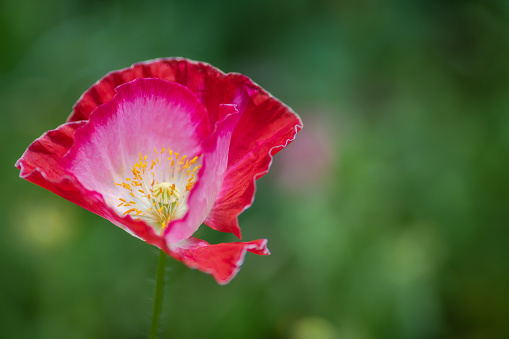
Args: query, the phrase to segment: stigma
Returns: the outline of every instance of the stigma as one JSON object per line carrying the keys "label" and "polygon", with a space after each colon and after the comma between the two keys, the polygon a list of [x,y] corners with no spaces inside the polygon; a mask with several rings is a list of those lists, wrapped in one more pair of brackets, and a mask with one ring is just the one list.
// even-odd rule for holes
{"label": "stigma", "polygon": [[198,179],[196,174],[201,166],[199,156],[189,159],[188,157],[163,146],[159,152],[154,148],[155,156],[151,157],[151,162],[147,161],[147,155],[139,154],[139,161],[134,164],[131,170],[132,176],[126,177],[123,182],[114,184],[124,189],[122,196],[118,198],[118,203],[117,207],[123,215],[130,215],[133,219],[145,221],[161,234],[171,221],[183,218],[188,210],[187,200],[190,192]]}

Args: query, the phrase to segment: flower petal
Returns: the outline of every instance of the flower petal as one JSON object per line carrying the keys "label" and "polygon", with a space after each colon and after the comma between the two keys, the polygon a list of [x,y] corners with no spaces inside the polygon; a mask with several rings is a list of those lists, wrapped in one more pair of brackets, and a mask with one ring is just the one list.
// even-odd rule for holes
{"label": "flower petal", "polygon": [[[136,79],[143,78],[156,78],[178,83],[186,86],[199,98],[201,97],[200,92],[204,90],[202,82],[194,76],[200,74],[202,81],[208,69],[221,73],[221,72],[205,63],[195,62],[180,58],[166,58],[164,59],[158,59],[141,63],[135,64],[128,68],[112,72],[106,75],[84,93],[74,106],[73,111],[69,117],[68,121],[88,120],[89,116],[95,108],[111,100],[116,94],[115,90],[118,86]],[[188,81],[188,74],[192,74],[189,78],[193,80]],[[215,120],[211,123],[215,124]]]}
{"label": "flower petal", "polygon": [[87,189],[100,192],[106,201],[113,201],[109,204],[114,206],[125,190],[115,184],[123,181],[125,177],[130,176],[130,168],[139,161],[139,155],[153,155],[155,147],[167,146],[193,157],[201,153],[201,141],[210,135],[208,117],[204,108],[191,92],[181,85],[157,79],[138,79],[117,87],[117,95],[110,101],[100,106],[91,114],[89,122],[76,132],[74,145],[60,163],[61,167],[76,176]]}
{"label": "flower petal", "polygon": [[74,189],[70,189],[75,178],[70,175],[59,167],[58,164],[63,155],[67,152],[74,142],[74,134],[77,129],[84,125],[84,122],[73,122],[61,125],[57,129],[48,131],[30,145],[20,159],[16,162],[15,166],[20,170],[20,177],[49,190],[82,207],[88,206],[88,203],[82,195]]}
{"label": "flower petal", "polygon": [[87,122],[82,121],[63,124],[56,129],[45,133],[31,144],[15,165],[20,171],[20,177],[38,185],[106,219],[151,244],[158,246],[163,246],[163,239],[154,234],[151,228],[141,222],[134,221],[130,218],[121,218],[111,208],[105,204],[103,197],[97,192],[88,190],[70,173],[61,168],[59,164],[62,158],[73,145],[76,130],[82,127]]}
{"label": "flower petal", "polygon": [[189,238],[179,243],[174,247],[170,249],[165,248],[165,251],[176,259],[181,261],[188,266],[210,274],[214,277],[219,284],[227,284],[234,278],[244,261],[245,256],[248,251],[259,255],[269,255],[270,253],[266,246],[267,240],[263,239],[247,242],[224,243],[213,245],[208,244],[207,242],[196,238]]}
{"label": "flower petal", "polygon": [[255,190],[255,181],[267,173],[274,155],[293,141],[297,133],[303,127],[300,119],[295,113],[257,85],[253,84],[249,78],[241,75],[232,75],[232,81],[239,84],[237,95],[233,101],[242,114],[233,133],[232,137],[227,171],[221,192],[204,224],[218,231],[231,232],[240,238],[240,229],[238,225],[238,215],[253,203]]}
{"label": "flower petal", "polygon": [[234,105],[221,105],[219,112],[226,118],[216,124],[216,129],[202,142],[203,158],[203,166],[198,174],[199,180],[191,192],[188,201],[189,210],[187,214],[183,219],[174,221],[169,224],[165,231],[165,237],[169,243],[176,243],[188,238],[196,231],[207,216],[211,209],[221,189],[225,173],[227,166],[231,135],[238,120],[239,114]]}

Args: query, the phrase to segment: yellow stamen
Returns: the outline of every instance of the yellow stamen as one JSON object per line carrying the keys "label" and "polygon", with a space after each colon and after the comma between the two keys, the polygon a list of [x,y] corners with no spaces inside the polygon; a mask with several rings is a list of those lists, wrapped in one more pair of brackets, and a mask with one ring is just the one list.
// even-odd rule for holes
{"label": "yellow stamen", "polygon": [[195,184],[197,179],[194,173],[202,166],[197,164],[200,156],[194,156],[191,160],[187,156],[174,151],[170,148],[165,148],[163,144],[160,150],[154,148],[155,157],[149,160],[147,156],[140,152],[137,161],[130,170],[130,177],[126,177],[121,183],[113,183],[124,190],[124,198],[128,193],[133,199],[118,198],[118,203],[116,207],[125,210],[124,215],[140,216],[134,220],[141,220],[146,222],[157,230],[163,231],[169,224],[171,220],[182,218],[187,211],[187,199],[190,191]]}

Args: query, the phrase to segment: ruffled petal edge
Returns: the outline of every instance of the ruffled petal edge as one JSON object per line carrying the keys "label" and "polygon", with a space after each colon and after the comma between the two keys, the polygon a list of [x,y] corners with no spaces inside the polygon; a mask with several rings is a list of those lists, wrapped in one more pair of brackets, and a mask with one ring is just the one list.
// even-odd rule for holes
{"label": "ruffled petal edge", "polygon": [[303,126],[302,120],[293,110],[275,98],[247,77],[240,74],[229,74],[231,81],[237,83],[239,90],[234,101],[237,107],[242,114],[233,133],[229,155],[229,159],[227,171],[221,192],[205,222],[207,226],[219,231],[230,232],[241,238],[241,233],[238,221],[238,216],[253,204],[256,190],[256,181],[268,172],[273,160],[274,155],[291,143]]}

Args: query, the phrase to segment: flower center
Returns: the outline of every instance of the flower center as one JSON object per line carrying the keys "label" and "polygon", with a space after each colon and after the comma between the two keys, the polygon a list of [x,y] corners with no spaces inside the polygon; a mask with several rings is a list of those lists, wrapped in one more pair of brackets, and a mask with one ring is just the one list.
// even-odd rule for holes
{"label": "flower center", "polygon": [[125,189],[124,194],[118,198],[119,202],[118,207],[124,215],[130,215],[136,220],[143,220],[162,233],[164,229],[171,221],[182,218],[188,210],[187,199],[190,191],[197,180],[197,170],[201,167],[198,155],[189,161],[186,155],[182,156],[177,152],[163,147],[159,153],[154,147],[155,156],[149,166],[146,155],[139,154],[139,160],[131,169],[132,177],[128,177],[121,183],[114,183]]}

